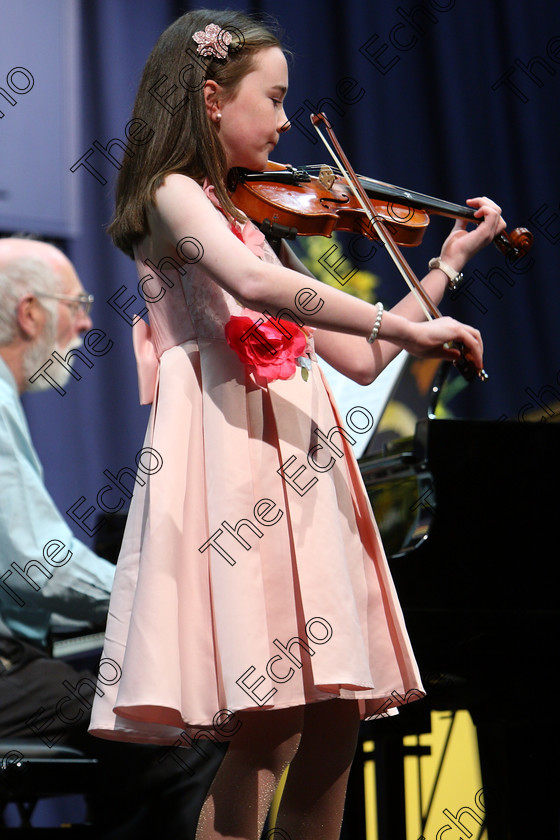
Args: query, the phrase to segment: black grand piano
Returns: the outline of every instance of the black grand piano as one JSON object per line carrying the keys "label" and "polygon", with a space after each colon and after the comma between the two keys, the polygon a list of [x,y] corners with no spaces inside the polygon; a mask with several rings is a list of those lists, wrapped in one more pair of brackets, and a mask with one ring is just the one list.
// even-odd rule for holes
{"label": "black grand piano", "polygon": [[[513,840],[560,837],[560,725],[555,704],[557,693],[559,607],[557,562],[560,555],[560,426],[553,422],[476,421],[436,418],[436,405],[449,376],[450,366],[407,360],[384,413],[391,417],[418,417],[412,434],[399,435],[399,421],[381,422],[358,461],[384,543],[413,646],[427,691],[427,698],[401,708],[399,717],[363,724],[362,738],[375,740],[380,840],[405,840],[402,735],[430,731],[430,709],[468,709],[476,727],[489,840]],[[353,768],[344,826],[347,838],[365,837],[364,824],[355,822],[364,788],[359,766]]]}

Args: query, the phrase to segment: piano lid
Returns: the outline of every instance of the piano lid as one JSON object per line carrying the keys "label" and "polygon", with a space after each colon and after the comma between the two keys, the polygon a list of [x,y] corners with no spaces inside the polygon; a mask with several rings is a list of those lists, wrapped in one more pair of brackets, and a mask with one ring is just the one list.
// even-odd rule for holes
{"label": "piano lid", "polygon": [[[370,386],[362,386],[345,377],[321,359],[320,364],[328,380],[343,419],[351,409],[360,406],[367,409],[373,417],[374,425],[367,435],[359,436],[352,448],[357,459],[381,453],[388,444],[395,440],[414,437],[417,421],[434,417],[437,409],[440,417],[439,403],[442,389],[451,366],[436,359],[420,360],[402,351]],[[452,381],[458,383],[453,387],[462,387],[467,384],[460,376]],[[440,416],[446,416],[443,410]]]}

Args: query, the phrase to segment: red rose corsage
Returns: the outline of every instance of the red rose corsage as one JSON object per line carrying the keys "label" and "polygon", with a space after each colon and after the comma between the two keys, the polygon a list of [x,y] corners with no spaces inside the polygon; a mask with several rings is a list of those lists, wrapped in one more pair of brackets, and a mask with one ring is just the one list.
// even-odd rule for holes
{"label": "red rose corsage", "polygon": [[278,379],[289,380],[295,375],[296,366],[300,366],[303,380],[308,379],[308,372],[311,368],[311,362],[307,354],[309,333],[291,321],[278,320],[245,310],[243,315],[231,316],[225,327],[226,341],[257,379],[263,380],[267,383]]}

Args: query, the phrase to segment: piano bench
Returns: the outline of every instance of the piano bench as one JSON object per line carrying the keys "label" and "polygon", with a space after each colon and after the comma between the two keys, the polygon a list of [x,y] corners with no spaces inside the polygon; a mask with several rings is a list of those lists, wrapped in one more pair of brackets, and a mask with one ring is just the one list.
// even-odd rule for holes
{"label": "piano bench", "polygon": [[[98,762],[96,758],[91,758],[73,747],[56,745],[49,747],[39,739],[3,738],[0,742],[0,832],[10,831],[5,826],[3,815],[8,804],[15,803],[22,823],[11,830],[32,829],[53,834],[60,829],[34,827],[31,821],[38,800],[87,793],[94,785]],[[83,823],[79,827],[79,833],[87,832],[90,827]]]}

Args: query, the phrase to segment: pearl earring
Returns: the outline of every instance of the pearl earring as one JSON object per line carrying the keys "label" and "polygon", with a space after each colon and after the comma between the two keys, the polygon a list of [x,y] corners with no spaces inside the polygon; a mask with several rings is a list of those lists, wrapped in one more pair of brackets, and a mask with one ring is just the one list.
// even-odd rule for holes
{"label": "pearl earring", "polygon": [[219,111],[216,115],[216,120],[219,121],[221,120],[222,116],[222,115]]}

